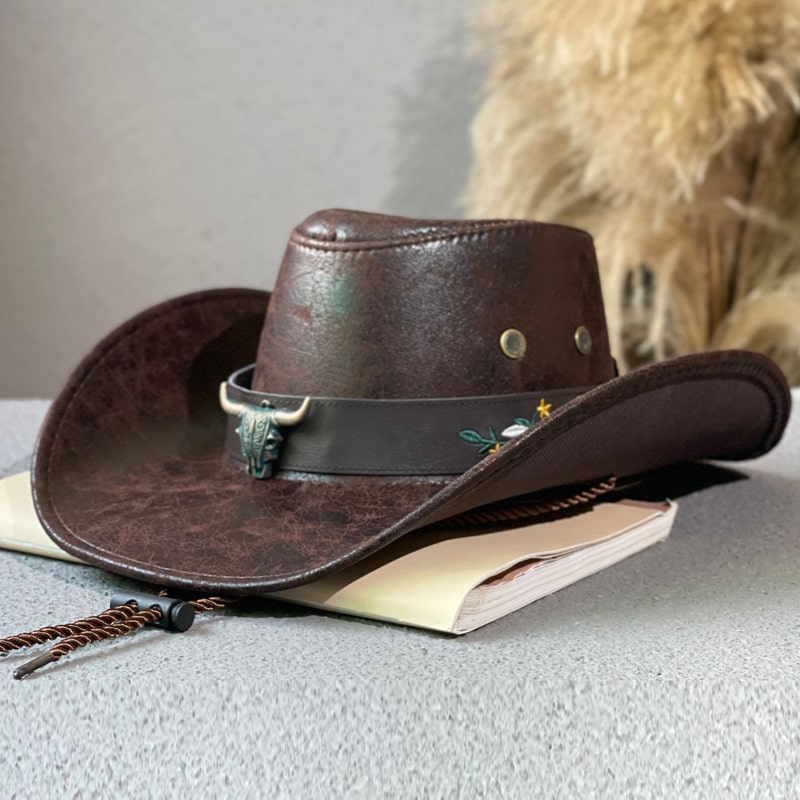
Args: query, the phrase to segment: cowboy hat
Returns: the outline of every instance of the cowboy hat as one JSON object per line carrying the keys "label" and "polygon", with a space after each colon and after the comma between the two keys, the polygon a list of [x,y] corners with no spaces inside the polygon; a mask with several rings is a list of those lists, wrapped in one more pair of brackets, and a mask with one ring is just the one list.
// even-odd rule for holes
{"label": "cowboy hat", "polygon": [[564,226],[523,221],[426,221],[347,211],[325,211],[311,216],[292,232],[273,294],[244,289],[221,289],[179,297],[144,311],[104,338],[80,364],[52,406],[37,443],[32,474],[35,505],[44,527],[65,550],[104,569],[167,586],[255,595],[298,585],[345,567],[409,532],[475,509],[619,476],[632,476],[687,459],[751,459],[777,444],[789,416],[790,396],[783,376],[768,358],[742,350],[685,356],[618,377],[609,348],[594,249],[588,233]]}

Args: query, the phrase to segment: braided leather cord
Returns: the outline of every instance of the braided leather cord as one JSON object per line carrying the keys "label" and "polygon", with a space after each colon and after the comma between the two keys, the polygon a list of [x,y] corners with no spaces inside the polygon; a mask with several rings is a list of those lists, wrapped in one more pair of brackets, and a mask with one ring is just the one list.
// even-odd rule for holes
{"label": "braided leather cord", "polygon": [[101,627],[92,629],[67,637],[50,649],[49,653],[53,656],[52,661],[56,661],[71,652],[90,643],[102,641],[121,636],[138,630],[146,625],[157,622],[161,617],[161,609],[153,608],[145,609],[140,611],[133,606],[126,606],[135,612],[119,622]]}
{"label": "braided leather cord", "polygon": [[6,653],[44,643],[51,640],[85,634],[90,631],[121,622],[131,617],[137,610],[131,606],[118,606],[101,614],[66,624],[44,627],[40,629],[11,636],[0,640],[0,653]]}
{"label": "braided leather cord", "polygon": [[[158,622],[162,615],[161,609],[154,607],[140,610],[134,602],[113,608],[99,615],[92,616],[69,624],[45,627],[38,630],[0,639],[0,653],[6,653],[58,638],[63,640],[44,653],[17,668],[13,674],[17,680],[47,664],[55,662],[77,649],[92,643],[119,637],[140,629],[146,625]],[[187,601],[197,613],[213,611],[235,602],[239,598],[210,597]]]}
{"label": "braided leather cord", "polygon": [[201,613],[221,609],[238,601],[238,598],[207,597],[189,601],[197,613]]}
{"label": "braided leather cord", "polygon": [[440,521],[428,527],[432,530],[447,530],[455,528],[496,524],[512,521],[518,521],[560,511],[567,510],[593,502],[600,497],[616,488],[617,479],[614,475],[604,481],[567,497],[549,499],[534,503],[524,503],[519,505],[488,507],[463,513]]}

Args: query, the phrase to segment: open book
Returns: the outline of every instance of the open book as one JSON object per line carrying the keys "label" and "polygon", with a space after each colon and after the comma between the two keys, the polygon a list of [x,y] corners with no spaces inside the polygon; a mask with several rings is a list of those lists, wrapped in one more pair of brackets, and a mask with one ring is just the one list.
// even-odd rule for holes
{"label": "open book", "polygon": [[[622,500],[545,518],[519,527],[473,531],[428,531],[411,533],[350,568],[304,586],[271,594],[275,598],[331,611],[459,634],[466,633],[614,564],[668,536],[678,507],[673,503],[650,503]],[[32,504],[28,472],[0,481],[0,547],[75,561],[50,540],[40,526]]]}

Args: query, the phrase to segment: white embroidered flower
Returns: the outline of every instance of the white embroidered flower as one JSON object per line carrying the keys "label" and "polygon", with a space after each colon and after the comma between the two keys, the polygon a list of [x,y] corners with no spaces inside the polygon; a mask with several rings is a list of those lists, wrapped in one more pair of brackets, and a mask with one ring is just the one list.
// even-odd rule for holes
{"label": "white embroidered flower", "polygon": [[501,436],[508,438],[513,438],[520,435],[529,429],[530,427],[518,424],[515,424],[508,427],[502,431]]}

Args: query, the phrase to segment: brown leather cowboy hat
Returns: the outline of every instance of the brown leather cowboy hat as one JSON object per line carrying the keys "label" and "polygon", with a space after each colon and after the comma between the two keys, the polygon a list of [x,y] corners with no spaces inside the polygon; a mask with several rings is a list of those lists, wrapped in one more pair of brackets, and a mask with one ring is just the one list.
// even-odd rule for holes
{"label": "brown leather cowboy hat", "polygon": [[106,569],[162,585],[245,594],[289,588],[351,564],[408,532],[483,506],[555,489],[580,486],[611,476],[630,476],[690,458],[743,459],[763,454],[778,442],[788,417],[791,397],[782,374],[766,357],[744,351],[714,352],[685,357],[617,377],[609,348],[594,250],[589,234],[568,227],[519,221],[423,221],[344,211],[315,213],[293,231],[273,294],[229,288],[180,297],[147,310],[112,332],[83,360],[51,408],[37,445],[33,471],[34,502],[46,530],[65,550]]}

